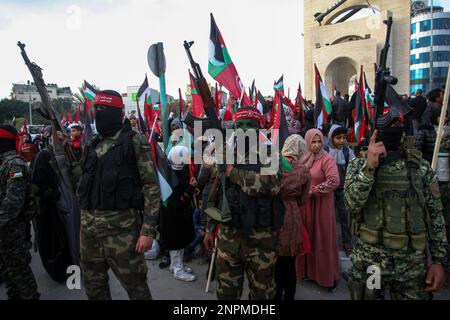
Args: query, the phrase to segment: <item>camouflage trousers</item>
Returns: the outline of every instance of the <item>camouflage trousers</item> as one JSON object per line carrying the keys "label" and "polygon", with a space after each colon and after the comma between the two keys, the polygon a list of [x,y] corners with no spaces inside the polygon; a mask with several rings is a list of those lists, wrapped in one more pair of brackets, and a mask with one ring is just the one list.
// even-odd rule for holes
{"label": "camouflage trousers", "polygon": [[[396,300],[427,300],[431,296],[425,291],[426,263],[426,257],[424,253],[419,251],[400,251],[391,249],[378,245],[374,245],[358,240],[357,244],[351,256],[352,266],[349,275],[349,280],[348,284],[352,300],[384,300],[384,290],[389,290],[391,299]],[[376,274],[371,273],[367,270],[370,266],[374,266],[378,267],[380,278],[379,287],[373,286],[376,282],[371,281]]]}
{"label": "camouflage trousers", "polygon": [[[440,182],[439,184],[441,195],[441,199],[443,206],[443,212],[445,220],[446,229],[446,233],[447,239],[450,239],[450,182]],[[450,242],[447,246],[447,259],[450,260]],[[450,267],[448,267],[446,272],[450,272]]]}
{"label": "camouflage trousers", "polygon": [[218,276],[217,287],[217,296],[219,300],[240,300],[243,289],[244,274],[246,274],[248,279],[250,288],[249,299],[254,300],[271,300],[275,298],[276,291],[275,274],[277,239],[276,232],[271,229],[263,229],[253,230],[249,236],[244,236],[241,231],[229,226],[221,225],[218,237],[217,272]]}
{"label": "camouflage trousers", "polygon": [[94,232],[82,229],[80,238],[81,264],[83,275],[83,282],[88,299],[93,300],[111,300],[108,272],[110,267],[126,291],[131,300],[150,300],[152,297],[147,282],[147,267],[143,254],[138,254],[135,250],[135,248],[139,234],[137,230],[120,230],[120,233],[112,233],[111,236],[99,236]]}
{"label": "camouflage trousers", "polygon": [[25,240],[25,234],[26,228],[25,224],[19,224],[4,228],[8,231],[1,231],[0,244],[0,275],[5,284],[7,291],[8,299],[13,300],[32,300],[39,299],[40,295],[37,290],[37,284],[30,265],[31,261],[31,255],[28,248],[28,244]]}

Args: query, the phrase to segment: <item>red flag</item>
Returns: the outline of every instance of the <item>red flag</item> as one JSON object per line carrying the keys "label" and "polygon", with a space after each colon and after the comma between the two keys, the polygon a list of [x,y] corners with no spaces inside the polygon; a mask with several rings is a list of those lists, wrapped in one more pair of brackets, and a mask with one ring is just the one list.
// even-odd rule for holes
{"label": "red flag", "polygon": [[73,119],[70,111],[68,114],[68,119],[70,123],[73,123]]}
{"label": "red flag", "polygon": [[295,102],[297,114],[300,113],[301,113],[301,119],[302,123],[304,123],[305,117],[305,112],[306,104],[304,99],[302,95],[301,84],[299,83],[298,91],[297,92],[297,96]]}
{"label": "red flag", "polygon": [[80,108],[81,108],[80,104],[78,104],[76,114],[76,118],[75,120],[78,124],[80,120]]}
{"label": "red flag", "polygon": [[276,90],[273,102],[272,111],[272,118],[271,123],[273,123],[273,128],[274,130],[271,141],[276,141],[277,137],[279,140],[279,144],[280,148],[282,148],[286,140],[289,135],[288,128],[285,115],[284,108],[282,101],[281,93]]}
{"label": "red flag", "polygon": [[191,90],[192,104],[192,113],[195,117],[199,117],[203,114],[204,110],[204,107],[203,102],[199,94],[195,85],[194,79],[192,74],[189,71],[190,83]]}
{"label": "red flag", "polygon": [[368,131],[366,117],[367,112],[366,109],[366,100],[365,98],[363,66],[361,64],[360,77],[358,87],[355,98],[355,133],[356,139],[358,143],[365,139],[367,131]]}

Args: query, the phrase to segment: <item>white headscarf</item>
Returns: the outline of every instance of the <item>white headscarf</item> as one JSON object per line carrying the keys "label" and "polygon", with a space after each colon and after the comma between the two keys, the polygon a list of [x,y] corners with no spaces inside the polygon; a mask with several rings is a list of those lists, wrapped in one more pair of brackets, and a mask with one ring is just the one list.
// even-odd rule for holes
{"label": "white headscarf", "polygon": [[[345,154],[344,156],[343,148],[340,149],[335,146],[333,142],[333,135],[334,131],[338,129],[344,127],[337,125],[332,125],[329,132],[328,136],[330,137],[329,140],[328,145],[329,151],[328,153],[332,156],[335,161],[337,165],[345,165],[346,163]],[[352,160],[354,157],[354,153],[349,150],[349,160]]]}

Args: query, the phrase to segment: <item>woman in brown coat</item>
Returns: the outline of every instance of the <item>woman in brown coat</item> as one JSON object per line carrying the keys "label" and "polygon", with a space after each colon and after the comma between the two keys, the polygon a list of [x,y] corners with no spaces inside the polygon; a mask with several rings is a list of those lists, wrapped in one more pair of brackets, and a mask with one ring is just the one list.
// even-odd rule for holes
{"label": "woman in brown coat", "polygon": [[288,137],[284,145],[282,152],[283,156],[288,160],[293,169],[291,172],[284,172],[282,180],[282,189],[281,191],[285,208],[284,224],[279,233],[279,253],[276,270],[276,277],[277,287],[276,300],[294,300],[297,280],[295,263],[297,255],[302,253],[303,246],[301,229],[300,206],[304,203],[310,187],[310,173],[308,168],[300,163],[300,159],[303,155],[306,149],[306,144],[303,138],[299,135],[294,134]]}

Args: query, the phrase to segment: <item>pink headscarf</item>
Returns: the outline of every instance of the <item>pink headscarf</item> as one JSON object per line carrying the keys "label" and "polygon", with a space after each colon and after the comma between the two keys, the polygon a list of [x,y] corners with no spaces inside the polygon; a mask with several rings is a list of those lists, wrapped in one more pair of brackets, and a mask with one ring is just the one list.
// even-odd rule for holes
{"label": "pink headscarf", "polygon": [[[305,139],[307,148],[305,153],[301,159],[301,163],[307,167],[307,168],[311,168],[313,164],[316,160],[318,160],[324,156],[326,152],[324,151],[323,146],[323,139],[324,141],[323,135],[321,131],[317,129],[311,129],[306,132]],[[315,154],[310,150],[312,141],[316,136],[319,136],[322,142],[322,150],[317,154]]]}

